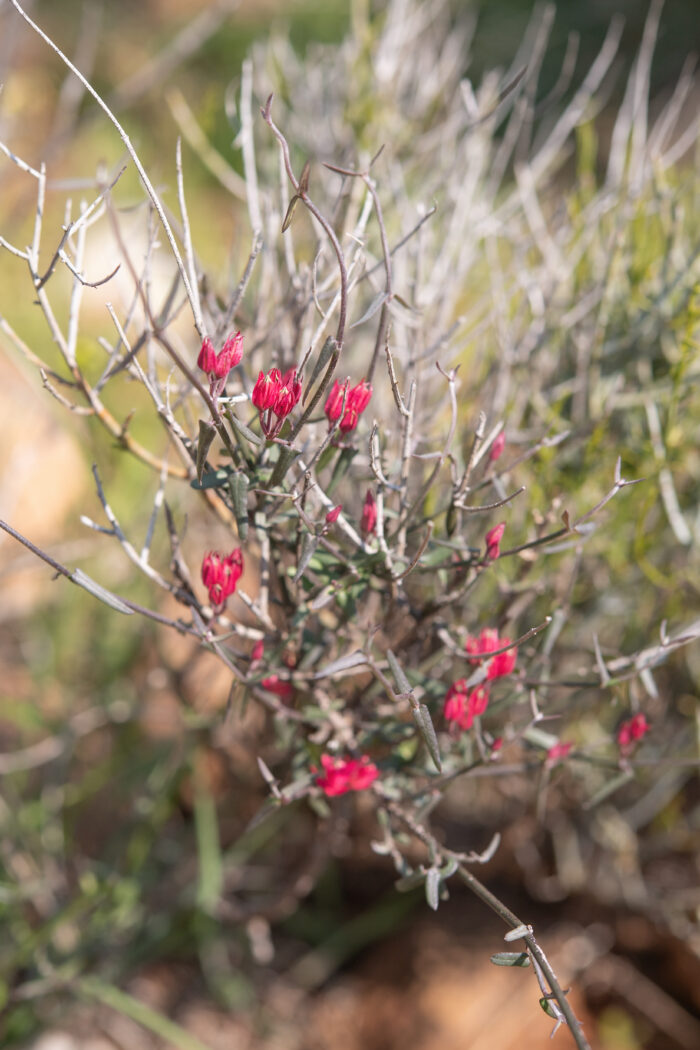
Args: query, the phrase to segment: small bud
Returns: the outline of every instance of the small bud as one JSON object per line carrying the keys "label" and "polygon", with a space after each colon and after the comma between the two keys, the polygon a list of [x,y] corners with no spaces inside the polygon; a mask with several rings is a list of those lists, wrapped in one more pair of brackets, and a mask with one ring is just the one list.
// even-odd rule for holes
{"label": "small bud", "polygon": [[208,374],[213,372],[216,366],[217,358],[212,342],[208,337],[203,340],[197,361],[198,367],[203,371]]}
{"label": "small bud", "polygon": [[573,743],[565,743],[559,742],[549,749],[547,753],[546,765],[551,768],[559,762],[563,761],[569,754],[573,747]]}
{"label": "small bud", "polygon": [[343,403],[348,384],[348,379],[341,385],[338,380],[335,380],[325,403],[324,410],[330,424],[336,421],[340,416],[343,409]]}
{"label": "small bud", "polygon": [[342,504],[335,507],[330,511],[326,514],[325,521],[327,525],[333,524],[337,521],[340,514],[342,510]]}
{"label": "small bud", "polygon": [[504,451],[506,440],[504,431],[500,431],[493,443],[491,447],[489,457],[491,462],[494,462],[498,460]]}
{"label": "small bud", "polygon": [[500,555],[500,543],[505,530],[505,523],[501,523],[496,526],[487,532],[485,539],[486,543],[486,556],[488,560],[496,560]]}
{"label": "small bud", "polygon": [[264,639],[260,639],[255,642],[250,655],[251,663],[257,663],[261,661],[264,655]]}
{"label": "small bud", "polygon": [[639,713],[621,724],[617,732],[617,743],[621,754],[625,756],[631,753],[634,749],[636,743],[640,741],[651,728],[643,713]]}
{"label": "small bud", "polygon": [[375,498],[371,490],[368,490],[365,498],[360,525],[361,530],[365,536],[369,536],[375,532],[377,520],[377,507]]}

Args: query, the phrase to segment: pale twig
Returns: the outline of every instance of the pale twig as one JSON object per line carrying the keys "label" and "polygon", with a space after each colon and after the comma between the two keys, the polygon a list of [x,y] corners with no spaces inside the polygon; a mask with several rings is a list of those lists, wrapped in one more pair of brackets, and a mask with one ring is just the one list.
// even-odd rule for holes
{"label": "pale twig", "polygon": [[53,41],[26,13],[17,0],[9,1],[24,20],[58,56],[80,81],[94,99],[117,130],[137,170],[145,189],[159,217],[178,268],[192,308],[195,325],[201,338],[205,335],[202,322],[184,264],[162,204],[126,132],[114,114],[91,84]]}

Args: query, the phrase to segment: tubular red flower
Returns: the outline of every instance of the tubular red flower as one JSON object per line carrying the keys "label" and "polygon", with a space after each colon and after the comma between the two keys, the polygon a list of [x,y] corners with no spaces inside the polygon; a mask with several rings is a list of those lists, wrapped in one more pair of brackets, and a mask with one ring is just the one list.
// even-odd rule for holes
{"label": "tubular red flower", "polygon": [[220,612],[228,597],[235,592],[237,583],[243,571],[243,558],[241,549],[237,548],[224,558],[216,551],[208,552],[203,559],[201,570],[202,581],[208,590],[211,603],[216,612]]}
{"label": "tubular red flower", "polygon": [[281,375],[278,369],[274,368],[266,374],[261,370],[254,386],[251,396],[252,403],[261,413],[273,407],[278,396],[281,384]]}
{"label": "tubular red flower", "polygon": [[260,682],[261,687],[285,700],[293,697],[294,688],[291,682],[280,678],[278,675],[274,674],[267,677]]}
{"label": "tubular red flower", "polygon": [[[375,765],[371,763],[368,755],[363,755],[360,760],[336,758],[328,754],[322,754],[321,763],[324,773],[316,776],[316,783],[328,797],[338,796],[351,791],[358,791],[367,789],[379,777],[379,771]],[[317,771],[312,767],[312,773]]]}
{"label": "tubular red flower", "polygon": [[635,746],[646,734],[651,728],[643,713],[638,713],[631,718],[625,721],[621,724],[617,732],[617,744],[622,755],[626,755],[632,752]]}
{"label": "tubular red flower", "polygon": [[328,420],[331,424],[339,418],[343,409],[343,402],[348,385],[347,379],[342,385],[335,379],[333,385],[325,403],[324,411]]}
{"label": "tubular red flower", "polygon": [[485,682],[468,692],[466,679],[459,679],[449,688],[445,698],[443,713],[446,720],[461,730],[471,729],[475,717],[482,715],[486,711],[489,700],[489,687]]}
{"label": "tubular red flower", "polygon": [[365,498],[360,525],[360,528],[364,535],[368,536],[374,533],[376,529],[377,517],[377,508],[375,498],[371,490],[368,490]]}
{"label": "tubular red flower", "polygon": [[197,361],[198,367],[208,374],[212,385],[217,385],[216,381],[224,380],[231,369],[241,362],[243,350],[243,338],[241,332],[237,331],[234,335],[227,338],[221,351],[217,356],[210,338],[204,338]]}
{"label": "tubular red flower", "polygon": [[351,409],[355,411],[358,415],[362,413],[368,405],[372,395],[372,386],[363,379],[359,384],[349,390],[346,405],[346,410]]}
{"label": "tubular red flower", "polygon": [[291,369],[282,377],[275,401],[272,407],[274,413],[279,419],[283,419],[289,414],[300,398],[302,390],[302,384],[298,381],[297,376],[296,369]]}
{"label": "tubular red flower", "polygon": [[487,532],[485,539],[486,545],[486,557],[490,560],[496,560],[500,555],[500,543],[505,530],[505,523],[500,523]]}
{"label": "tubular red flower", "polygon": [[325,521],[327,525],[334,524],[337,520],[342,510],[342,504],[335,507],[330,511],[326,514]]}
{"label": "tubular red flower", "polygon": [[554,765],[568,757],[573,745],[572,743],[565,743],[559,742],[548,750],[547,755],[546,763],[550,768]]}
{"label": "tubular red flower", "polygon": [[499,459],[504,450],[506,441],[504,431],[501,431],[494,440],[490,450],[489,458],[493,462]]}
{"label": "tubular red flower", "polygon": [[[495,629],[489,628],[483,628],[477,640],[474,636],[468,636],[465,642],[465,649],[469,656],[469,662],[476,665],[483,659],[488,657],[490,653],[510,645],[511,639],[507,637],[500,637]],[[487,678],[491,680],[510,674],[515,668],[517,657],[517,646],[512,648],[491,658],[486,665]]]}

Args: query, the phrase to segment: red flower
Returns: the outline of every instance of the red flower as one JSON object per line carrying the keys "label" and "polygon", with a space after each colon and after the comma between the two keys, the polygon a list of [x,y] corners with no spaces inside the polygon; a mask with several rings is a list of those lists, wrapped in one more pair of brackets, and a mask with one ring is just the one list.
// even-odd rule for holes
{"label": "red flower", "polygon": [[465,679],[459,679],[453,683],[446,694],[443,714],[446,720],[462,730],[471,728],[474,718],[483,714],[488,706],[489,696],[489,685],[483,684],[468,692]]}
{"label": "red flower", "polygon": [[494,440],[490,452],[489,457],[492,462],[494,462],[499,459],[503,452],[506,443],[504,431],[501,431]]}
{"label": "red flower", "polygon": [[243,337],[239,330],[234,335],[227,338],[221,350],[217,356],[210,338],[204,338],[198,357],[197,364],[208,375],[210,383],[210,392],[212,397],[218,397],[223,390],[226,378],[231,369],[241,362],[243,349]]}
{"label": "red flower", "polygon": [[292,697],[294,690],[292,683],[288,680],[280,679],[278,675],[274,674],[260,681],[261,687],[283,699],[288,699]]}
{"label": "red flower", "polygon": [[264,640],[259,638],[255,643],[251,651],[250,657],[251,659],[251,663],[258,663],[262,660],[264,653]]}
{"label": "red flower", "polygon": [[573,745],[572,743],[565,743],[559,742],[548,750],[547,754],[546,765],[550,768],[566,758],[572,749]]}
{"label": "red flower", "polygon": [[349,379],[341,385],[336,379],[325,403],[324,411],[331,425],[342,416],[340,424],[340,429],[343,433],[347,433],[355,429],[360,415],[368,405],[372,395],[372,385],[363,380],[355,387],[348,390]]}
{"label": "red flower", "polygon": [[[255,384],[251,396],[252,403],[259,411],[261,427],[265,435],[271,438],[276,437],[281,429],[283,421],[300,399],[303,386],[297,377],[296,369],[290,369],[283,377],[278,368],[273,368],[266,374],[261,371]],[[273,413],[277,418],[273,420]]]}
{"label": "red flower", "polygon": [[627,755],[631,753],[636,743],[641,740],[651,728],[643,713],[639,713],[621,724],[617,732],[617,742],[621,755]]}
{"label": "red flower", "polygon": [[215,612],[220,612],[223,608],[228,597],[234,593],[239,579],[243,571],[243,560],[241,548],[237,548],[224,558],[217,551],[208,552],[203,559],[201,571],[202,580],[209,592],[209,597]]}
{"label": "red flower", "polygon": [[361,530],[365,536],[369,536],[375,532],[377,520],[377,507],[375,498],[371,490],[368,490],[365,498],[360,525]]}
{"label": "red flower", "polygon": [[282,377],[273,407],[273,411],[281,421],[289,414],[300,398],[302,390],[302,384],[298,381],[297,376],[296,369],[291,369]]}
{"label": "red flower", "polygon": [[335,380],[328,396],[324,407],[324,411],[330,424],[336,421],[340,416],[343,410],[343,400],[347,402],[346,393],[348,386],[349,380],[347,380],[341,385],[338,380]]}
{"label": "red flower", "polygon": [[[323,754],[320,759],[324,771],[323,775],[317,775],[316,782],[328,797],[339,796],[352,790],[358,791],[367,789],[379,777],[379,772],[376,766],[370,762],[368,755],[363,755],[360,760],[335,758],[328,754]],[[312,773],[316,771],[312,766]]]}
{"label": "red flower", "polygon": [[485,539],[486,543],[486,556],[488,560],[496,560],[500,555],[500,543],[505,530],[505,523],[501,523],[496,526],[487,532]]}
{"label": "red flower", "polygon": [[342,504],[335,507],[330,511],[326,515],[325,519],[326,525],[334,524],[337,520],[342,510]]}
{"label": "red flower", "polygon": [[[510,645],[511,639],[507,637],[500,637],[495,629],[489,628],[483,628],[477,640],[474,636],[468,636],[465,643],[465,649],[470,658],[469,663],[477,664],[491,653]],[[513,647],[491,658],[486,666],[487,678],[491,680],[510,674],[514,670],[517,658],[517,647]]]}
{"label": "red flower", "polygon": [[272,408],[275,402],[279,391],[281,380],[281,374],[278,369],[274,368],[266,374],[261,370],[251,395],[251,399],[254,406],[262,413]]}

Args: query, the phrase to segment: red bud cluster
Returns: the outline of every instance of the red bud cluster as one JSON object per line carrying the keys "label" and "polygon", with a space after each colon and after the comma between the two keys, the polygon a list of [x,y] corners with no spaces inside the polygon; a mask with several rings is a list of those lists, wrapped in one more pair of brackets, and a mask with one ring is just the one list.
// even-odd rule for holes
{"label": "red bud cluster", "polygon": [[282,375],[279,369],[273,368],[267,373],[260,371],[251,396],[252,402],[259,412],[261,428],[266,437],[273,438],[279,434],[284,421],[301,397],[302,385],[297,376],[296,369],[291,369]]}
{"label": "red bud cluster", "polygon": [[221,612],[226,602],[227,598],[235,592],[238,581],[243,571],[243,558],[241,549],[237,548],[224,558],[217,552],[208,552],[203,559],[201,571],[202,580],[209,592],[209,598],[215,612]]}
{"label": "red bud cluster", "polygon": [[360,414],[365,410],[372,396],[372,386],[363,379],[358,385],[349,389],[349,379],[342,384],[335,380],[326,401],[324,410],[330,426],[340,418],[339,429],[344,433],[350,432],[356,428]]}
{"label": "red bud cluster", "polygon": [[243,350],[243,338],[241,332],[237,331],[234,335],[227,338],[221,350],[217,355],[209,338],[204,338],[197,361],[198,367],[204,371],[209,377],[211,397],[216,398],[220,396],[224,388],[226,379],[231,369],[241,362]]}

